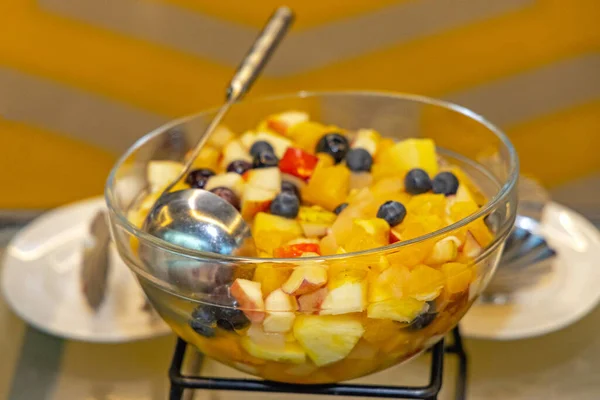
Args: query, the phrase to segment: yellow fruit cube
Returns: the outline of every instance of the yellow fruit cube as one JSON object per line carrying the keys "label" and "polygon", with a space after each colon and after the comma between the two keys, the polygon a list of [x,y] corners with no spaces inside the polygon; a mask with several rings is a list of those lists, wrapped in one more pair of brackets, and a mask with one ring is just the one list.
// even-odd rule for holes
{"label": "yellow fruit cube", "polygon": [[382,165],[398,174],[404,175],[407,171],[416,168],[420,168],[424,170],[432,177],[439,171],[435,143],[430,139],[417,139],[413,138],[404,140],[397,143],[382,152],[379,166]]}
{"label": "yellow fruit cube", "polygon": [[400,298],[406,295],[406,288],[410,278],[410,272],[408,268],[400,265],[393,265],[382,272],[378,275],[373,275],[369,286],[368,301],[372,303],[390,299],[391,298]]}
{"label": "yellow fruit cube", "polygon": [[276,248],[294,239],[301,237],[303,233],[300,225],[297,221],[266,213],[261,212],[256,215],[252,229],[252,235],[257,249],[271,253]]}
{"label": "yellow fruit cube", "polygon": [[442,194],[437,194],[427,193],[425,194],[417,195],[412,197],[406,206],[407,212],[413,215],[425,216],[434,215],[442,218],[446,216],[446,208],[447,204],[446,197]]}
{"label": "yellow fruit cube", "polygon": [[418,300],[430,301],[437,297],[444,286],[445,282],[445,275],[441,272],[425,265],[418,265],[411,271],[409,281],[407,287],[408,295]]}
{"label": "yellow fruit cube", "polygon": [[454,263],[447,263],[442,266],[442,271],[445,276],[446,282],[446,289],[450,295],[451,294],[459,293],[468,290],[470,283],[475,279],[474,272],[470,266],[466,264],[453,262]]}
{"label": "yellow fruit cube", "polygon": [[193,169],[206,168],[216,170],[217,168],[220,155],[219,151],[213,147],[209,146],[204,146],[206,147],[202,148],[198,156],[193,163]]}
{"label": "yellow fruit cube", "polygon": [[319,161],[309,182],[302,190],[302,196],[305,201],[321,206],[328,210],[332,211],[340,204],[344,202],[349,191],[350,177],[350,172],[346,166],[341,164],[333,166],[322,166]]}
{"label": "yellow fruit cube", "polygon": [[271,263],[264,263],[257,266],[254,272],[253,281],[261,283],[261,290],[264,298],[267,296],[273,291],[280,288],[288,279],[292,272],[291,268]]}
{"label": "yellow fruit cube", "polygon": [[286,131],[287,136],[294,141],[294,146],[298,147],[307,152],[314,153],[316,145],[323,135],[327,133],[330,129],[330,127],[311,121],[303,121],[292,126]]}
{"label": "yellow fruit cube", "polygon": [[246,336],[241,339],[241,346],[251,355],[261,359],[279,362],[296,364],[300,364],[304,363],[306,359],[306,355],[302,347],[295,343],[286,343],[282,345],[253,342],[251,338]]}
{"label": "yellow fruit cube", "polygon": [[293,329],[294,335],[306,352],[309,358],[318,366],[322,366],[330,364],[345,358],[352,350],[364,333],[364,329],[359,319],[350,315],[337,315],[325,316],[299,315],[295,321]]}
{"label": "yellow fruit cube", "polygon": [[350,236],[347,242],[341,244],[347,252],[352,252],[366,250],[388,245],[389,243],[389,234],[390,228],[388,224],[385,220],[377,218],[373,218],[369,219],[356,219],[354,220]]}
{"label": "yellow fruit cube", "polygon": [[369,318],[380,319],[388,319],[403,322],[410,322],[420,314],[427,306],[425,301],[420,301],[410,297],[404,298],[395,298],[375,303],[370,304],[367,309],[367,314]]}

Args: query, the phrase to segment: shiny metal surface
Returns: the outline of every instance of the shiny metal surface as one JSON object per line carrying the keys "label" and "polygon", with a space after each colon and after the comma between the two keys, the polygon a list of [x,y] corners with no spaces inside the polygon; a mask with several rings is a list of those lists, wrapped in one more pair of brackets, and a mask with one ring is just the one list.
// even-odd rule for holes
{"label": "shiny metal surface", "polygon": [[250,236],[250,229],[237,210],[229,203],[212,193],[205,190],[195,189],[167,193],[158,200],[148,216],[143,229],[152,235],[179,246],[195,250],[223,254],[231,254],[241,247],[246,239]]}

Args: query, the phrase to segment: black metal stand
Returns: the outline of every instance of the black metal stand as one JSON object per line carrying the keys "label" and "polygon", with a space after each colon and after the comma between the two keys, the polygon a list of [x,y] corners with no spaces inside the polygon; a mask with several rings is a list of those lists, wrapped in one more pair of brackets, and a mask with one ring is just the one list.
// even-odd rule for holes
{"label": "black metal stand", "polygon": [[283,393],[334,395],[403,399],[413,399],[436,400],[441,389],[442,383],[445,353],[457,355],[459,363],[456,379],[456,387],[455,400],[462,400],[466,399],[467,359],[458,327],[452,331],[453,341],[452,345],[444,346],[444,340],[437,343],[431,350],[431,363],[429,384],[425,386],[389,386],[348,384],[308,385],[289,384],[253,379],[233,379],[192,376],[184,375],[181,371],[187,344],[183,339],[178,339],[169,372],[169,376],[171,384],[170,395],[170,400],[181,400],[184,389],[199,389]]}

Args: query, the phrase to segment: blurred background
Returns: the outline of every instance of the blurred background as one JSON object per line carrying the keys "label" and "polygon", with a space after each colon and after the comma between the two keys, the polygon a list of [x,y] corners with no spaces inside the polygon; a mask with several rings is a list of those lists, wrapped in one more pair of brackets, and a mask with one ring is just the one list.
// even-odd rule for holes
{"label": "blurred background", "polygon": [[[297,13],[297,22],[250,96],[305,90],[358,89],[411,92],[451,100],[481,113],[506,131],[520,153],[523,172],[538,179],[557,201],[572,207],[600,225],[600,4],[599,0],[285,0]],[[263,22],[281,0],[0,0],[0,217],[29,214],[102,193],[106,176],[116,158],[135,140],[166,121],[213,106],[222,101],[225,85]],[[0,398],[21,399],[79,398],[94,399],[165,399],[166,362],[172,354],[173,338],[123,345],[104,346],[62,341],[27,327],[0,302],[0,347],[4,362],[0,364]],[[572,372],[568,388],[597,387],[596,373],[580,374],[581,370],[597,371],[590,360],[599,360],[586,345],[598,337],[594,323],[600,315],[597,309],[595,320],[584,321],[570,337],[568,332],[548,337],[545,341],[506,344],[470,343],[476,366],[474,381],[486,383],[471,389],[482,398],[515,398],[514,375],[523,376],[523,396],[542,389],[550,397],[557,392],[549,382],[565,382],[564,370]],[[516,365],[501,361],[507,352],[524,355]],[[589,356],[585,359],[571,359],[572,352]]]}
{"label": "blurred background", "polygon": [[[410,92],[447,99],[472,108],[506,130],[520,152],[523,172],[538,178],[559,201],[567,203],[593,219],[600,221],[591,189],[600,194],[600,180],[595,177],[599,170],[600,124],[600,6],[597,0],[461,0],[381,0],[359,1],[325,0],[287,0],[287,4],[297,12],[297,23],[251,96],[311,89],[362,89]],[[115,158],[137,138],[165,121],[215,105],[222,100],[223,90],[236,65],[267,16],[281,1],[191,0],[1,0],[0,5],[0,146],[1,186],[0,209],[45,209],[101,193],[105,178]]]}

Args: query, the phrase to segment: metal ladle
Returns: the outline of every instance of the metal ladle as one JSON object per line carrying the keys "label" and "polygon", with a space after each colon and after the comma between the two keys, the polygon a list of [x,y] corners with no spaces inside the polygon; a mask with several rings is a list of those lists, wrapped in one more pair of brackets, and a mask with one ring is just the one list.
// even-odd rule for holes
{"label": "metal ladle", "polygon": [[170,192],[173,187],[186,176],[207,140],[233,104],[242,98],[254,82],[293,21],[293,12],[287,7],[280,7],[273,14],[240,65],[236,73],[228,85],[225,102],[198,141],[179,176],[164,190],[146,218],[143,228],[146,232],[174,244],[195,250],[224,254],[235,254],[242,249],[250,236],[250,229],[235,207],[220,197],[208,191],[200,189],[189,189]]}

